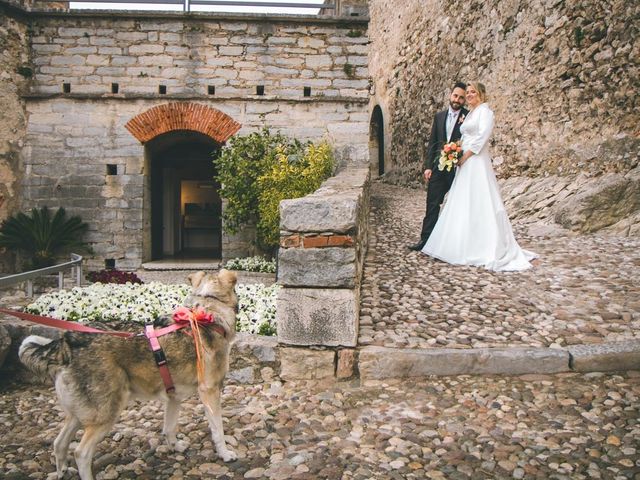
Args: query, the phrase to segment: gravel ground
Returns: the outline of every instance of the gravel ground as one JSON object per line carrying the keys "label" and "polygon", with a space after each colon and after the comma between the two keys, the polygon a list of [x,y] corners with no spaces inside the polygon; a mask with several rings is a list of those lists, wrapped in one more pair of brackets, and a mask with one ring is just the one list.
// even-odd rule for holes
{"label": "gravel ground", "polygon": [[[180,419],[180,452],[169,451],[161,436],[161,407],[158,403],[134,404],[123,415],[108,437],[100,443],[93,463],[97,479],[180,479],[184,478],[355,479],[640,479],[640,371],[621,374],[567,374],[512,377],[449,377],[365,385],[337,385],[324,388],[311,384],[279,383],[225,387],[223,402],[227,439],[240,456],[238,461],[227,465],[216,459],[201,406],[193,399],[186,401]],[[51,387],[5,386],[0,393],[0,478],[7,479],[53,479],[52,446],[62,418]],[[73,470],[65,477],[76,478]]]}
{"label": "gravel ground", "polygon": [[640,239],[593,235],[576,235],[530,236],[528,227],[516,223],[514,227],[520,245],[539,254],[533,269],[523,272],[497,273],[474,267],[452,266],[406,248],[417,241],[424,212],[425,192],[375,182],[372,189],[371,243],[365,266],[362,293],[359,344],[411,348],[468,348],[520,346],[559,347],[576,344],[594,344],[640,338],[640,284],[637,279],[640,263]]}

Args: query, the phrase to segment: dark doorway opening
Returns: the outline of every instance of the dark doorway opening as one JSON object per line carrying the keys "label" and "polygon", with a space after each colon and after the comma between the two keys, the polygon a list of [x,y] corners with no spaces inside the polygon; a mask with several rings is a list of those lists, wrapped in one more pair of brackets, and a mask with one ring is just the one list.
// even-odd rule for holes
{"label": "dark doorway opening", "polygon": [[377,171],[378,175],[383,175],[385,171],[384,144],[384,132],[383,115],[380,106],[376,105],[373,109],[370,126],[370,153],[372,169],[377,167]]}
{"label": "dark doorway opening", "polygon": [[152,260],[172,258],[179,259],[221,259],[222,237],[222,201],[219,193],[220,185],[213,179],[216,173],[212,158],[219,152],[220,146],[208,136],[193,131],[174,131],[159,136],[147,143],[150,172],[150,188],[151,252]]}

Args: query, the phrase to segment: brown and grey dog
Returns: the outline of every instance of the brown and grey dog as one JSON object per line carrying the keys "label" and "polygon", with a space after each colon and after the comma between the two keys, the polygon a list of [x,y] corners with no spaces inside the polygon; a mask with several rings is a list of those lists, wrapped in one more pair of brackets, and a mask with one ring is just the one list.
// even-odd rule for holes
{"label": "brown and grey dog", "polygon": [[[200,326],[204,354],[204,373],[202,381],[198,381],[194,341],[192,337],[183,333],[189,329],[168,334],[158,339],[165,353],[176,390],[174,396],[167,395],[147,339],[143,336],[123,338],[106,335],[66,332],[61,339],[53,341],[39,336],[29,336],[23,342],[19,351],[20,360],[34,372],[53,379],[60,403],[66,414],[64,426],[53,443],[58,477],[62,478],[66,469],[69,445],[78,430],[83,427],[84,434],[74,454],[81,480],[93,479],[91,463],[97,445],[110,430],[129,401],[135,399],[159,399],[165,402],[164,432],[170,445],[175,445],[180,402],[197,391],[203,404],[218,454],[225,461],[234,461],[237,457],[225,444],[221,412],[221,392],[227,371],[230,345],[235,333],[237,302],[235,287],[237,279],[235,272],[221,270],[218,275],[208,274],[202,271],[188,276],[194,290],[185,303],[189,307],[199,307],[212,314],[226,332],[224,336],[210,327]],[[166,326],[173,323],[169,316],[156,321],[156,327]]]}

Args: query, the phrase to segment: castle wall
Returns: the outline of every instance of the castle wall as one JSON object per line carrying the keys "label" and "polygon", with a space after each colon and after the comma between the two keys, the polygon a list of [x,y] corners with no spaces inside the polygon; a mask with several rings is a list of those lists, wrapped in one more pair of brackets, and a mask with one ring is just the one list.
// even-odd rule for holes
{"label": "castle wall", "polygon": [[311,87],[311,96],[367,98],[368,82],[366,22],[314,22],[260,21],[247,16],[225,18],[199,15],[166,17],[158,14],[132,17],[120,14],[106,16],[82,14],[61,16],[37,17],[33,23],[32,49],[34,53],[35,73],[32,89],[33,93],[58,93],[63,91],[63,84],[68,82],[71,93],[111,94],[111,83],[118,83],[119,93],[158,94],[160,84],[166,86],[166,94],[208,95],[208,87],[215,87],[215,97],[256,95],[256,86],[264,86],[264,95],[292,98],[303,98],[303,87]]}
{"label": "castle wall", "polygon": [[[92,243],[96,259],[90,266],[99,267],[104,258],[114,258],[118,268],[137,268],[148,256],[150,205],[148,186],[148,165],[145,166],[145,148],[124,127],[125,123],[138,114],[165,102],[159,99],[115,100],[76,99],[58,98],[53,99],[31,98],[27,103],[29,123],[24,154],[26,169],[23,208],[46,205],[53,207],[63,206],[89,223],[91,231],[86,239]],[[307,102],[281,101],[251,102],[238,99],[195,102],[220,110],[242,124],[239,136],[266,126],[302,140],[328,139],[341,152],[344,163],[367,154],[368,129],[366,103],[350,104],[318,99]],[[107,164],[117,164],[118,175],[107,175]]]}
{"label": "castle wall", "polygon": [[[2,48],[0,52],[0,221],[4,220],[18,208],[22,173],[20,167],[20,152],[26,127],[25,106],[20,94],[26,90],[32,71],[29,65],[29,40],[28,25],[25,17],[10,17],[4,14],[4,10],[0,6],[0,44]],[[0,272],[10,272],[11,259],[8,253],[0,251]]]}
{"label": "castle wall", "polygon": [[[28,118],[22,157],[24,176],[21,209],[44,205],[65,207],[72,214],[79,214],[90,226],[89,240],[96,254],[88,266],[101,267],[105,258],[115,259],[117,268],[136,268],[150,256],[149,237],[150,208],[148,172],[145,149],[124,126],[129,120],[155,106],[173,102],[190,102],[218,109],[243,125],[238,134],[246,134],[266,126],[301,140],[328,140],[334,147],[340,164],[367,164],[369,157],[368,106],[369,86],[367,62],[367,19],[288,18],[242,15],[124,14],[33,12],[30,24],[33,78],[24,97]],[[107,165],[117,165],[118,175],[107,175]],[[264,87],[264,94],[258,95],[258,86]]]}
{"label": "castle wall", "polygon": [[637,166],[640,143],[637,122],[640,44],[633,22],[640,12],[638,2],[587,0],[579,2],[572,1],[536,0],[477,1],[371,0],[369,34],[372,41],[369,66],[375,89],[372,105],[379,104],[383,110],[388,133],[387,150],[392,165],[407,181],[415,180],[428,138],[433,115],[446,106],[451,85],[457,80],[479,80],[487,86],[490,104],[496,115],[493,149],[497,170],[503,176],[617,172],[626,172]]}

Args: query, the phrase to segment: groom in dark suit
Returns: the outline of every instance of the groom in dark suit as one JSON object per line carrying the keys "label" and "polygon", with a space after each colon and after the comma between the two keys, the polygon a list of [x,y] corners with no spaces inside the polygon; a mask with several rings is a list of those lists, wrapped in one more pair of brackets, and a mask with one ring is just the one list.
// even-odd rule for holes
{"label": "groom in dark suit", "polygon": [[435,116],[426,153],[426,159],[424,163],[424,178],[428,183],[426,207],[426,213],[424,218],[419,242],[408,246],[410,250],[419,251],[423,248],[436,224],[442,203],[452,184],[455,173],[455,167],[450,172],[438,170],[438,160],[444,144],[457,141],[461,138],[460,127],[468,112],[464,107],[466,84],[459,82],[454,85],[450,97],[448,109],[438,112]]}

